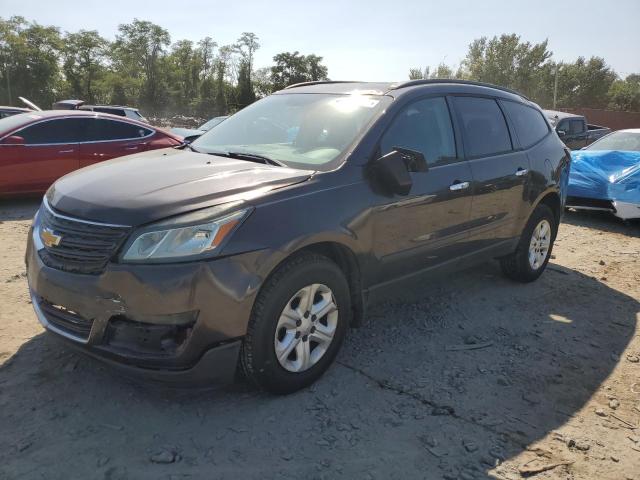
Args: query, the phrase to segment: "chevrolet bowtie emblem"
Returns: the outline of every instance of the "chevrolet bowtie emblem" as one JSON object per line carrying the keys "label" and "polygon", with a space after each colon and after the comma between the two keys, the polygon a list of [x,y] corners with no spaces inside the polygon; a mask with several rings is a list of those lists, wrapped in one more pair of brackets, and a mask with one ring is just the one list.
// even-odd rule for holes
{"label": "chevrolet bowtie emblem", "polygon": [[56,234],[51,230],[45,227],[40,230],[40,237],[43,243],[47,247],[54,247],[59,245],[62,239],[62,236]]}

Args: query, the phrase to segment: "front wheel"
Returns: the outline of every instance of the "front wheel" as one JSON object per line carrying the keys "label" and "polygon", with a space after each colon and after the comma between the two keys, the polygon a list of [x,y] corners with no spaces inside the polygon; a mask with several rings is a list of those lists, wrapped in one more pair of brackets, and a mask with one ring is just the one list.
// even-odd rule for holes
{"label": "front wheel", "polygon": [[257,297],[241,353],[241,363],[247,377],[261,387],[271,392],[281,394],[290,393],[311,384],[325,372],[335,357],[343,341],[350,319],[351,308],[348,283],[339,267],[326,257],[311,253],[299,255],[285,262],[266,282]]}
{"label": "front wheel", "polygon": [[500,259],[500,264],[503,272],[508,278],[525,283],[534,281],[542,274],[550,258],[558,226],[557,222],[550,208],[545,205],[538,205],[532,214],[523,232],[515,252]]}

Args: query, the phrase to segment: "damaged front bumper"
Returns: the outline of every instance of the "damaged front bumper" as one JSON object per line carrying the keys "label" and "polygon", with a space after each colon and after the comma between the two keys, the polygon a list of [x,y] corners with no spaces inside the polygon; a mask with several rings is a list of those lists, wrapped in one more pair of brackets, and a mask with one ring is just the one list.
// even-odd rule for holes
{"label": "damaged front bumper", "polygon": [[181,382],[228,382],[234,377],[242,338],[245,334],[259,279],[248,267],[254,263],[253,253],[199,262],[176,264],[132,265],[109,263],[103,272],[96,275],[67,272],[45,265],[36,248],[30,231],[26,256],[28,281],[34,309],[39,320],[44,327],[88,353],[120,368],[133,375],[141,374],[154,379]]}

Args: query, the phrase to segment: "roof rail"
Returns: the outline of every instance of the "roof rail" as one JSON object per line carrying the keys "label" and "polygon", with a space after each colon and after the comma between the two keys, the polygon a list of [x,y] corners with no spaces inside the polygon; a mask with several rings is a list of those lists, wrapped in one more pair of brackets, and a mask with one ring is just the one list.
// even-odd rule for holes
{"label": "roof rail", "polygon": [[526,100],[530,100],[525,95],[515,90],[505,87],[503,87],[487,83],[467,80],[455,79],[424,79],[420,80],[412,80],[396,84],[389,89],[392,90],[408,87],[422,85],[445,83],[454,84],[471,85],[492,88],[503,91],[520,96]]}
{"label": "roof rail", "polygon": [[300,87],[316,85],[321,84],[327,84],[350,83],[361,83],[363,82],[353,81],[334,81],[328,80],[326,81],[311,81],[298,83],[290,85],[284,88],[285,90]]}

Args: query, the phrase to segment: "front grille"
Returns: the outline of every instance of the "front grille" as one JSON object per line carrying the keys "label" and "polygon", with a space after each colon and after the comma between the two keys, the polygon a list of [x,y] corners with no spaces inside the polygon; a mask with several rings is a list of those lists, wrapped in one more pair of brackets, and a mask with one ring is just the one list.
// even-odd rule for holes
{"label": "front grille", "polygon": [[43,262],[50,267],[71,272],[89,274],[98,274],[102,272],[108,262],[121,246],[129,231],[129,227],[113,226],[87,222],[57,215],[51,212],[45,204],[39,213],[39,231],[45,230],[61,238],[57,245],[45,245],[39,252]]}
{"label": "front grille", "polygon": [[37,304],[49,323],[62,330],[75,336],[86,340],[89,336],[93,322],[93,319],[89,320],[82,317],[77,313],[62,306],[53,304],[40,297]]}

